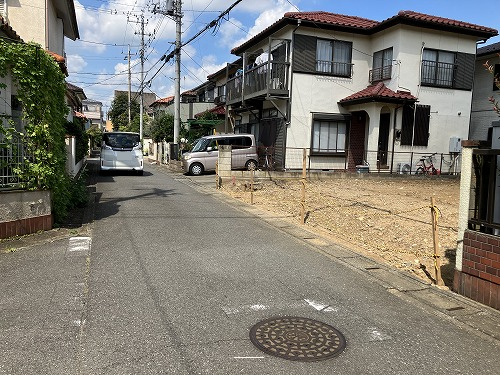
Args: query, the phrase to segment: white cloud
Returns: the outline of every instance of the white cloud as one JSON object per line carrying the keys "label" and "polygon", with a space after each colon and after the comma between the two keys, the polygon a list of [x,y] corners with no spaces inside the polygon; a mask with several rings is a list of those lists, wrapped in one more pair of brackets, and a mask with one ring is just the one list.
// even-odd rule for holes
{"label": "white cloud", "polygon": [[88,64],[87,63],[83,57],[79,55],[67,55],[67,64],[68,68],[70,71],[78,73],[78,72],[82,72],[84,69]]}

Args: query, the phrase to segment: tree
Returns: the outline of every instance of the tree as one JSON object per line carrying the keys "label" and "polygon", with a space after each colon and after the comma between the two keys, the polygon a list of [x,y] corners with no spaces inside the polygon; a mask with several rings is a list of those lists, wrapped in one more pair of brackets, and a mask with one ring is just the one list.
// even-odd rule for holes
{"label": "tree", "polygon": [[[128,128],[128,95],[124,93],[120,93],[115,96],[112,102],[108,114],[113,124],[113,130],[122,130]],[[140,114],[140,105],[134,100],[132,100],[130,105],[131,111],[131,121]]]}
{"label": "tree", "polygon": [[174,122],[174,118],[172,114],[168,113],[162,113],[157,116],[151,121],[151,137],[155,143],[159,143],[164,141],[167,142],[173,142]]}

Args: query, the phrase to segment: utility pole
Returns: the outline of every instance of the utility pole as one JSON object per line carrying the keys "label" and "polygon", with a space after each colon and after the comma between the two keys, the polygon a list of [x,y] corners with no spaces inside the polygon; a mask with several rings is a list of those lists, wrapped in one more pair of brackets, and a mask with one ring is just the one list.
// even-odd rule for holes
{"label": "utility pole", "polygon": [[175,158],[177,161],[177,147],[179,139],[180,125],[180,104],[181,62],[181,44],[182,22],[182,0],[176,0],[175,3],[175,13],[174,15],[176,23],[176,31],[175,54],[175,85],[174,108],[174,142]]}
{"label": "utility pole", "polygon": [[[140,22],[134,22],[136,23],[140,23],[141,27],[140,36],[141,34],[141,40],[140,59],[141,63],[140,80],[140,93],[139,91],[140,97],[140,139],[143,140],[143,123],[144,101],[143,95],[144,87],[144,48],[145,50],[144,41],[144,28],[145,24],[144,19],[144,14],[141,14],[141,18]],[[130,54],[129,56],[129,75],[130,73]],[[130,110],[130,100],[131,100],[129,95],[129,112]],[[129,122],[131,121],[129,116]]]}
{"label": "utility pole", "polygon": [[180,98],[181,66],[181,51],[182,45],[181,41],[182,29],[182,0],[166,0],[166,10],[159,10],[155,8],[153,12],[167,15],[172,17],[176,23],[176,39],[174,52],[165,57],[167,62],[170,58],[175,57],[175,67],[174,90],[174,132],[173,137],[174,141],[172,145],[174,152],[171,152],[171,156],[176,160],[178,157],[178,145],[181,119],[180,118]]}
{"label": "utility pole", "polygon": [[130,43],[128,46],[128,124],[130,128],[131,122],[131,60],[130,47]]}

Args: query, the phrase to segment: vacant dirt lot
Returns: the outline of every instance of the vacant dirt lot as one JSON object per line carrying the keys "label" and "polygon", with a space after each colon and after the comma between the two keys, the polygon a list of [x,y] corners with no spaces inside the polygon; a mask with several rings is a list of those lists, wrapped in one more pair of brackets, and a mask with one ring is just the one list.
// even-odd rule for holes
{"label": "vacant dirt lot", "polygon": [[[432,220],[430,205],[433,196],[440,214],[438,220],[439,249],[441,257],[443,279],[448,287],[452,282],[456,248],[459,192],[459,179],[433,176],[427,177],[344,175],[339,175],[331,178],[306,182],[306,196],[305,205],[307,226],[331,237],[334,241],[362,254],[400,269],[406,270],[428,281],[435,276],[434,271]],[[266,181],[262,180],[258,184],[253,197],[254,205],[267,211],[285,216],[296,222],[300,222],[302,184],[300,180],[282,180]],[[244,181],[237,181],[234,185],[226,184],[224,191],[233,197],[250,203],[251,195]]]}

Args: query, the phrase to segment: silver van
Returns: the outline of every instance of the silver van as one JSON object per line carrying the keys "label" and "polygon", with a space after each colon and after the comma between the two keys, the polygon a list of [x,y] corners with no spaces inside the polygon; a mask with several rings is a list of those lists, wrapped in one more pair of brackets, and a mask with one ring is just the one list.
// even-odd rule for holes
{"label": "silver van", "polygon": [[183,155],[183,163],[184,171],[193,175],[199,175],[206,171],[215,171],[218,159],[218,147],[222,145],[232,145],[232,169],[257,169],[258,165],[258,161],[257,148],[255,142],[255,138],[253,134],[216,134],[218,135],[204,136],[198,140],[191,151]]}

